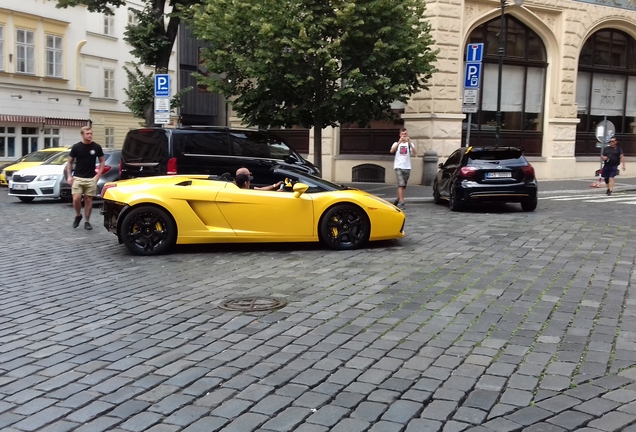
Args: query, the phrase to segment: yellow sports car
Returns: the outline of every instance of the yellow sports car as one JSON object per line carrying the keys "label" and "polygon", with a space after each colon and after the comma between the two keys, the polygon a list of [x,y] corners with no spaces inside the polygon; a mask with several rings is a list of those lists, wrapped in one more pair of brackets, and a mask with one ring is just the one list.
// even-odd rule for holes
{"label": "yellow sports car", "polygon": [[405,214],[394,205],[372,194],[332,183],[310,175],[280,168],[273,171],[274,178],[280,178],[283,182],[279,190],[270,191],[240,188],[233,182],[213,176],[190,175],[150,177],[107,183],[102,192],[104,203],[101,211],[106,229],[114,234],[136,255],[154,255],[166,252],[176,244],[280,242],[322,242],[332,249],[343,250],[359,248],[369,241],[396,239],[404,236]]}
{"label": "yellow sports car", "polygon": [[52,147],[35,151],[26,155],[12,163],[4,166],[0,172],[0,186],[8,186],[8,182],[13,174],[13,173],[23,169],[35,166],[40,165],[49,159],[64,151],[68,151],[69,149],[65,147]]}

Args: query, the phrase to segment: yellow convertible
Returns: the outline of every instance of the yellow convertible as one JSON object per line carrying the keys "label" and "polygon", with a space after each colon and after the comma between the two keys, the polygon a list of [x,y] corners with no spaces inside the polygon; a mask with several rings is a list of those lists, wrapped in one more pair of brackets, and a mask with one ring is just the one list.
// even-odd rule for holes
{"label": "yellow convertible", "polygon": [[166,252],[176,244],[282,242],[322,242],[332,249],[345,250],[362,247],[367,241],[397,239],[404,236],[405,215],[400,209],[385,200],[366,192],[331,183],[320,178],[286,169],[275,169],[272,174],[284,182],[280,190],[270,191],[238,188],[232,181],[222,180],[214,176],[190,175],[151,177],[127,180],[105,184],[102,193],[104,201],[101,211],[106,229],[117,235],[120,242],[136,255],[154,255]]}

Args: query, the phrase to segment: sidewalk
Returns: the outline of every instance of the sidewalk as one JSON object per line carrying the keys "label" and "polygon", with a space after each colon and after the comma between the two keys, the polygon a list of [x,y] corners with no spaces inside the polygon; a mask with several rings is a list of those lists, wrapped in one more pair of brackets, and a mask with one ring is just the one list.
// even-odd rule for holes
{"label": "sidewalk", "polygon": [[[539,180],[539,197],[544,194],[565,193],[569,194],[586,193],[595,190],[604,190],[604,186],[600,188],[594,188],[589,185],[599,182],[597,178],[583,178],[579,179],[549,180]],[[345,183],[349,186],[369,192],[386,199],[391,200],[395,198],[397,186],[395,184],[379,183],[359,183]],[[405,202],[417,203],[420,202],[432,202],[432,186],[425,186],[418,184],[409,184],[406,190],[405,197]],[[636,190],[636,177],[622,177],[620,176],[616,178],[615,191]]]}

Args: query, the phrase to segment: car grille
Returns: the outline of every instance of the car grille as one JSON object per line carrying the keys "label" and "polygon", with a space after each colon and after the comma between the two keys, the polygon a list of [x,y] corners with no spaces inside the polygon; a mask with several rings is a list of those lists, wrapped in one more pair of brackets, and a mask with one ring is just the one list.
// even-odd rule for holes
{"label": "car grille", "polygon": [[18,190],[11,188],[9,193],[13,193],[21,195],[37,195],[37,193],[36,191],[32,189],[22,190]]}
{"label": "car grille", "polygon": [[17,174],[13,176],[12,181],[15,182],[29,182],[33,181],[36,177],[35,175],[23,176],[17,175]]}

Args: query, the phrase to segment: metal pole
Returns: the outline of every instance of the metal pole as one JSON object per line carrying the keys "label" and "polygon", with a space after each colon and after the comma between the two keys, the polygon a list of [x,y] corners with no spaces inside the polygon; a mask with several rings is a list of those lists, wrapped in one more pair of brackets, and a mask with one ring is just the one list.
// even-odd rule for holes
{"label": "metal pole", "polygon": [[470,145],[471,124],[472,117],[472,113],[468,113],[467,127],[467,131],[465,147],[469,147]]}
{"label": "metal pole", "polygon": [[505,53],[506,32],[505,11],[506,0],[501,0],[501,12],[500,27],[498,42],[499,42],[498,53],[498,83],[497,100],[496,123],[496,146],[500,145],[500,136],[502,124],[501,99],[502,87],[503,62]]}

